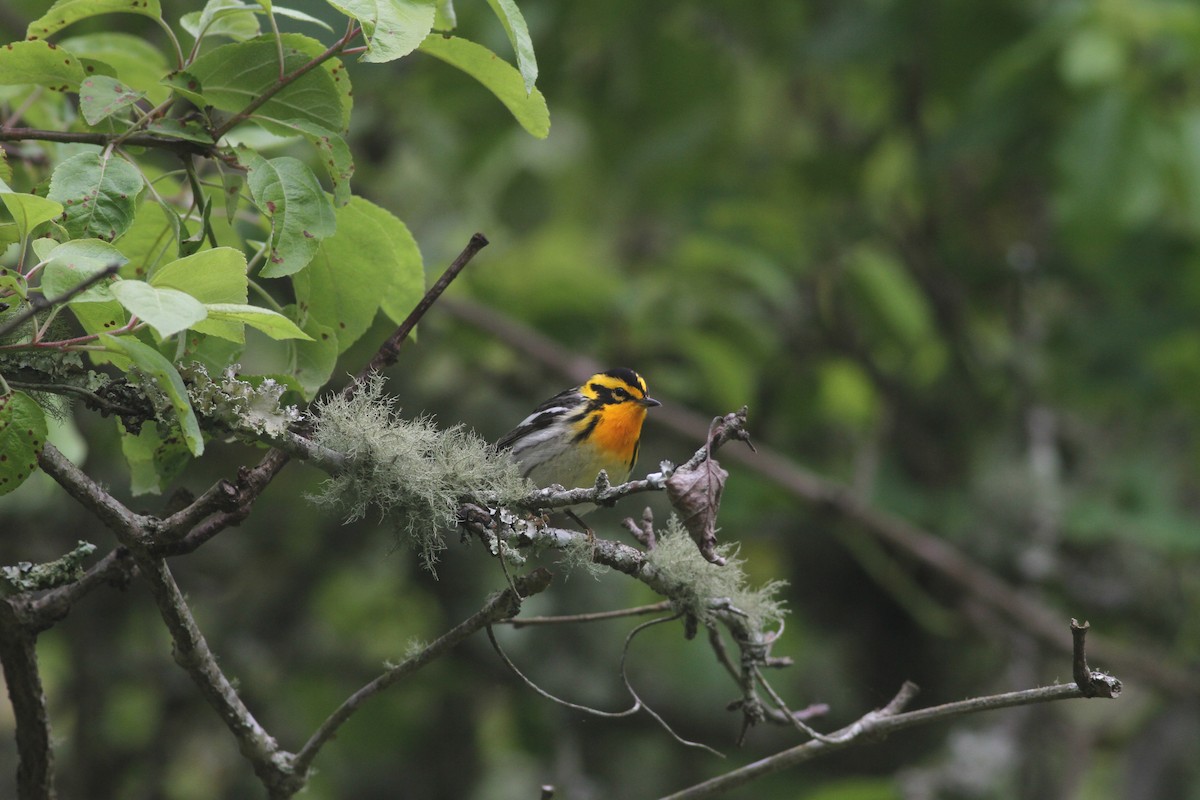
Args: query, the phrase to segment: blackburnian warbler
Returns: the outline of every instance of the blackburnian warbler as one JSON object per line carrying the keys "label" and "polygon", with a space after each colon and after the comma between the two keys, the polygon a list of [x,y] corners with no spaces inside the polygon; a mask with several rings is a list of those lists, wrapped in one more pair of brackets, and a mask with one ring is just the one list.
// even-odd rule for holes
{"label": "blackburnian warbler", "polygon": [[630,368],[615,368],[592,376],[579,386],[562,392],[542,403],[514,429],[497,442],[498,450],[508,450],[524,475],[541,487],[558,484],[566,488],[587,487],[593,485],[600,470],[606,470],[613,485],[627,480],[637,460],[642,426],[648,409],[662,403],[648,396],[645,380]]}

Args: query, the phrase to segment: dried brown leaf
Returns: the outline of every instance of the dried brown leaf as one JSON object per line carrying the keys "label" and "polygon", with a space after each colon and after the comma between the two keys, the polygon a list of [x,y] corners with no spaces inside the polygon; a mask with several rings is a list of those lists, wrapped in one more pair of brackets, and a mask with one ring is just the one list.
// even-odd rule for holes
{"label": "dried brown leaf", "polygon": [[669,500],[704,558],[712,564],[724,565],[727,561],[716,553],[716,521],[721,496],[728,474],[711,455],[694,467],[683,466],[676,470],[666,482],[666,489]]}

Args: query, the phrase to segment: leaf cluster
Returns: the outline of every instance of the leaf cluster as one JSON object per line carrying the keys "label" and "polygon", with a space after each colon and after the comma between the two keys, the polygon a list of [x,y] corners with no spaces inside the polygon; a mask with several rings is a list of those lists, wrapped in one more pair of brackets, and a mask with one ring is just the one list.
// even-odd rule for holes
{"label": "leaf cluster", "polygon": [[[178,440],[180,459],[144,458],[163,442],[123,443],[137,491],[161,491],[187,460],[203,454],[204,438],[178,365],[196,362],[214,376],[236,362],[255,364],[254,386],[283,387],[293,400],[311,401],[334,373],[340,356],[369,329],[378,312],[400,323],[424,293],[424,266],[420,250],[404,221],[351,192],[355,164],[347,141],[354,96],[344,58],[379,64],[421,53],[460,69],[489,89],[532,136],[547,136],[550,116],[535,85],[537,68],[526,23],[512,0],[489,4],[513,48],[515,67],[480,45],[449,34],[457,24],[451,0],[397,0],[381,3],[328,1],[332,22],[270,1],[211,0],[171,24],[158,0],[135,2],[59,0],[28,26],[25,39],[0,48],[0,252],[0,353],[44,352],[63,359],[85,352],[91,364],[149,378],[172,418],[162,420],[163,436]],[[162,34],[157,41],[110,31],[64,35],[74,24],[116,13],[132,13],[152,20]],[[12,491],[28,472],[7,474],[0,491]],[[259,418],[254,425],[277,429],[282,420]],[[281,19],[305,32],[280,32]],[[259,408],[278,408],[279,396]],[[0,397],[7,389],[0,365]]]}

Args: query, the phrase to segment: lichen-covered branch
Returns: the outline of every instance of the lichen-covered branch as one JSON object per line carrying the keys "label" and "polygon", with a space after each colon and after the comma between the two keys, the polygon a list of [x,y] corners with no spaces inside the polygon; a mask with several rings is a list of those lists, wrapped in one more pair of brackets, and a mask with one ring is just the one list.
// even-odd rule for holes
{"label": "lichen-covered branch", "polygon": [[[635,578],[671,602],[671,606],[691,620],[688,628],[693,631],[698,623],[724,626],[740,651],[743,670],[774,665],[769,654],[777,635],[775,627],[786,613],[775,595],[783,584],[776,582],[750,589],[740,561],[726,547],[721,549],[728,558],[724,566],[718,566],[704,559],[679,523],[674,520],[662,531],[655,548],[648,552],[588,533],[546,525],[542,520],[521,518],[503,510],[491,511],[479,506],[469,505],[463,507],[460,522],[465,530],[481,539],[493,554],[520,562],[526,554],[549,550],[565,551],[568,561],[579,560],[616,570]],[[742,697],[737,703],[749,725],[762,720],[762,704],[755,692],[752,670],[745,672],[745,680],[738,678]]]}

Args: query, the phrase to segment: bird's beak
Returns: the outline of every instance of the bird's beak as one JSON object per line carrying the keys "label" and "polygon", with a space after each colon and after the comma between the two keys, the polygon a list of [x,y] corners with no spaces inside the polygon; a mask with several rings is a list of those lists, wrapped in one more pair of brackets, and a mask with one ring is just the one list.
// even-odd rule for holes
{"label": "bird's beak", "polygon": [[640,400],[640,402],[643,406],[647,408],[661,406],[662,404],[661,402],[648,396]]}

